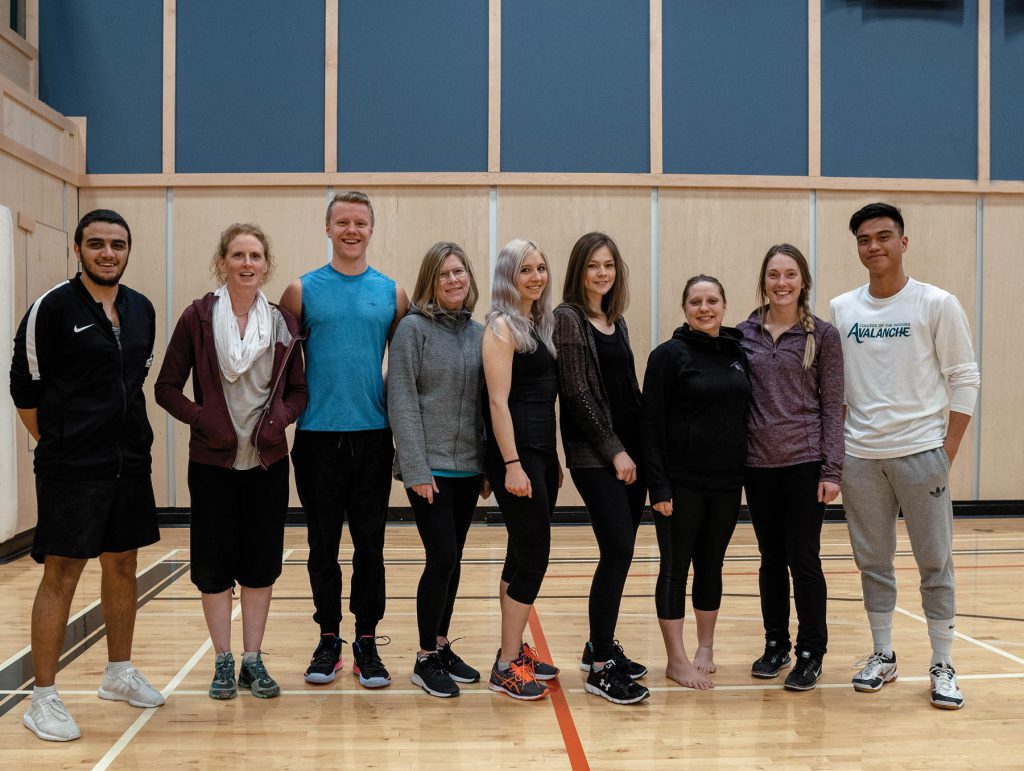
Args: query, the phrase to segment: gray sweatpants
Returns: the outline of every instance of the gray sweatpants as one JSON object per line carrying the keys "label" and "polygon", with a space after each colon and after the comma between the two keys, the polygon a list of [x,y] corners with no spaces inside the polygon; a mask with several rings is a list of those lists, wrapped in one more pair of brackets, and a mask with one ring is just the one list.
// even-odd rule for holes
{"label": "gray sweatpants", "polygon": [[930,619],[952,619],[955,614],[955,591],[952,552],[952,507],[949,488],[949,460],[942,447],[904,457],[879,460],[859,458],[846,454],[842,484],[843,501],[855,560],[861,574],[865,608],[869,612],[892,613],[896,604],[896,581],[894,564],[898,512],[902,510],[912,549],[921,577],[920,589],[925,616]]}

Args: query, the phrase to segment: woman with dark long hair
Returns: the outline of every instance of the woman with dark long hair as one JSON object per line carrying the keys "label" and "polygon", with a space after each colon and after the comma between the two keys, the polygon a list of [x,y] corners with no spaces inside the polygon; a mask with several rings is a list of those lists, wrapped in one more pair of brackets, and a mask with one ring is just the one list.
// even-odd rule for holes
{"label": "woman with dark long hair", "polygon": [[555,310],[555,342],[558,352],[563,447],[572,478],[586,505],[601,555],[590,588],[589,607],[590,636],[584,647],[580,667],[589,673],[584,689],[617,704],[632,704],[649,697],[649,690],[633,680],[645,676],[647,668],[629,659],[615,637],[615,626],[647,492],[637,465],[642,449],[640,430],[640,392],[624,312],[628,304],[628,271],[615,242],[604,233],[592,232],[580,237],[571,251],[563,291],[563,302]]}

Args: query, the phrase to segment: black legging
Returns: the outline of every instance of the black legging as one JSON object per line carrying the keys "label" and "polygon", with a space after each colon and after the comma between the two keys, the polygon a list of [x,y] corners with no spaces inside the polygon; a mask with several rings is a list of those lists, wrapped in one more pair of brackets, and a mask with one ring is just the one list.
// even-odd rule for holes
{"label": "black legging", "polygon": [[481,477],[477,475],[470,477],[433,477],[439,492],[434,492],[432,504],[409,488],[406,489],[425,552],[425,565],[417,589],[417,619],[421,650],[431,651],[435,649],[437,636],[447,637],[460,580],[463,549],[479,496]]}
{"label": "black legging", "polygon": [[532,497],[517,497],[505,489],[505,468],[500,457],[488,459],[487,466],[489,480],[502,514],[508,535],[507,551],[501,579],[509,584],[507,595],[517,602],[529,605],[535,602],[546,572],[550,550],[550,521],[557,497],[558,487],[558,460],[556,454],[521,447],[517,453],[521,464],[531,482]]}
{"label": "black legging", "polygon": [[684,618],[687,575],[692,560],[694,570],[692,603],[695,610],[714,611],[720,608],[722,592],[722,569],[725,553],[737,522],[742,488],[722,490],[706,490],[673,486],[673,515],[666,517],[655,511],[654,515],[660,554],[660,569],[656,586],[656,611],[659,619],[671,620]]}
{"label": "black legging", "polygon": [[747,501],[761,556],[759,585],[766,640],[789,648],[790,576],[792,572],[793,590],[798,619],[797,652],[807,651],[821,659],[827,650],[826,606],[827,590],[820,559],[820,540],[825,504],[816,500],[821,463],[813,462],[778,468],[746,468]]}
{"label": "black legging", "polygon": [[641,520],[646,496],[646,489],[640,480],[628,486],[616,478],[614,468],[571,468],[570,474],[587,507],[599,548],[600,558],[593,578],[589,599],[590,640],[592,644],[595,661],[607,661],[614,653],[615,629],[622,595],[633,556],[636,533]]}

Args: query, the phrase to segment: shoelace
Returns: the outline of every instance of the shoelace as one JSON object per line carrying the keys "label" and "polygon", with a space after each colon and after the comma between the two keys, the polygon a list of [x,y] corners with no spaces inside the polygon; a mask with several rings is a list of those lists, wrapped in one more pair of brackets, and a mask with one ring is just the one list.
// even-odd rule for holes
{"label": "shoelace", "polygon": [[443,674],[447,674],[446,668],[441,660],[439,654],[427,655],[424,659],[420,661],[425,661],[430,673],[436,675]]}
{"label": "shoelace", "polygon": [[257,681],[267,680],[271,679],[261,658],[258,655],[255,659],[243,665],[247,668]]}
{"label": "shoelace", "polygon": [[[853,664],[853,669],[867,669],[870,667],[875,670],[879,669],[888,663],[884,654],[879,652],[875,652]],[[869,670],[870,675],[876,673]]]}
{"label": "shoelace", "polygon": [[340,659],[340,647],[345,641],[335,637],[337,644],[333,646],[328,645],[322,638],[312,657],[311,667],[317,667],[323,665],[328,665],[332,666],[336,663],[335,659]]}
{"label": "shoelace", "polygon": [[801,675],[813,672],[815,662],[813,658],[809,658],[805,659],[800,657],[794,667],[793,672]]}
{"label": "shoelace", "polygon": [[148,680],[134,666],[116,674],[118,678],[124,681],[134,690],[139,690],[144,687],[152,687]]}
{"label": "shoelace", "polygon": [[536,681],[533,667],[531,662],[525,660],[525,656],[521,659],[510,662],[510,670],[513,681],[519,684],[527,685]]}
{"label": "shoelace", "polygon": [[358,642],[360,649],[360,654],[363,661],[360,665],[360,669],[365,673],[368,671],[373,674],[386,670],[377,650],[378,645],[377,641],[382,639],[381,646],[391,644],[391,638],[386,635],[379,635],[372,638],[360,638]]}
{"label": "shoelace", "polygon": [[936,690],[942,693],[953,693],[957,690],[954,681],[954,677],[955,673],[952,669],[935,666],[930,669],[930,673],[936,678]]}
{"label": "shoelace", "polygon": [[530,666],[535,668],[536,663],[540,662],[540,658],[535,649],[530,646],[529,644],[524,642],[522,645],[522,658],[528,662]]}
{"label": "shoelace", "polygon": [[57,696],[42,700],[38,705],[45,718],[54,717],[65,722],[71,720],[70,714],[62,700]]}
{"label": "shoelace", "polygon": [[633,683],[632,678],[630,678],[628,672],[613,659],[610,659],[598,673],[599,677],[606,678],[612,684],[627,687]]}
{"label": "shoelace", "polygon": [[234,664],[233,659],[227,657],[215,663],[215,680],[223,682],[231,682],[234,678]]}

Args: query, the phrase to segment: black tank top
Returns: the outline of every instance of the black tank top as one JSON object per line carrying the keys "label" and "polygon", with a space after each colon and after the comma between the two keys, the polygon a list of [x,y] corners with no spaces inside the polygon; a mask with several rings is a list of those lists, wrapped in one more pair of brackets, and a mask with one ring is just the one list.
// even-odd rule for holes
{"label": "black tank top", "polygon": [[[513,357],[511,383],[508,401],[517,449],[526,448],[548,452],[556,452],[556,437],[555,401],[558,391],[557,360],[534,333],[537,349],[531,353],[515,352]],[[489,409],[487,409],[488,450],[493,453],[500,453],[491,427]]]}

